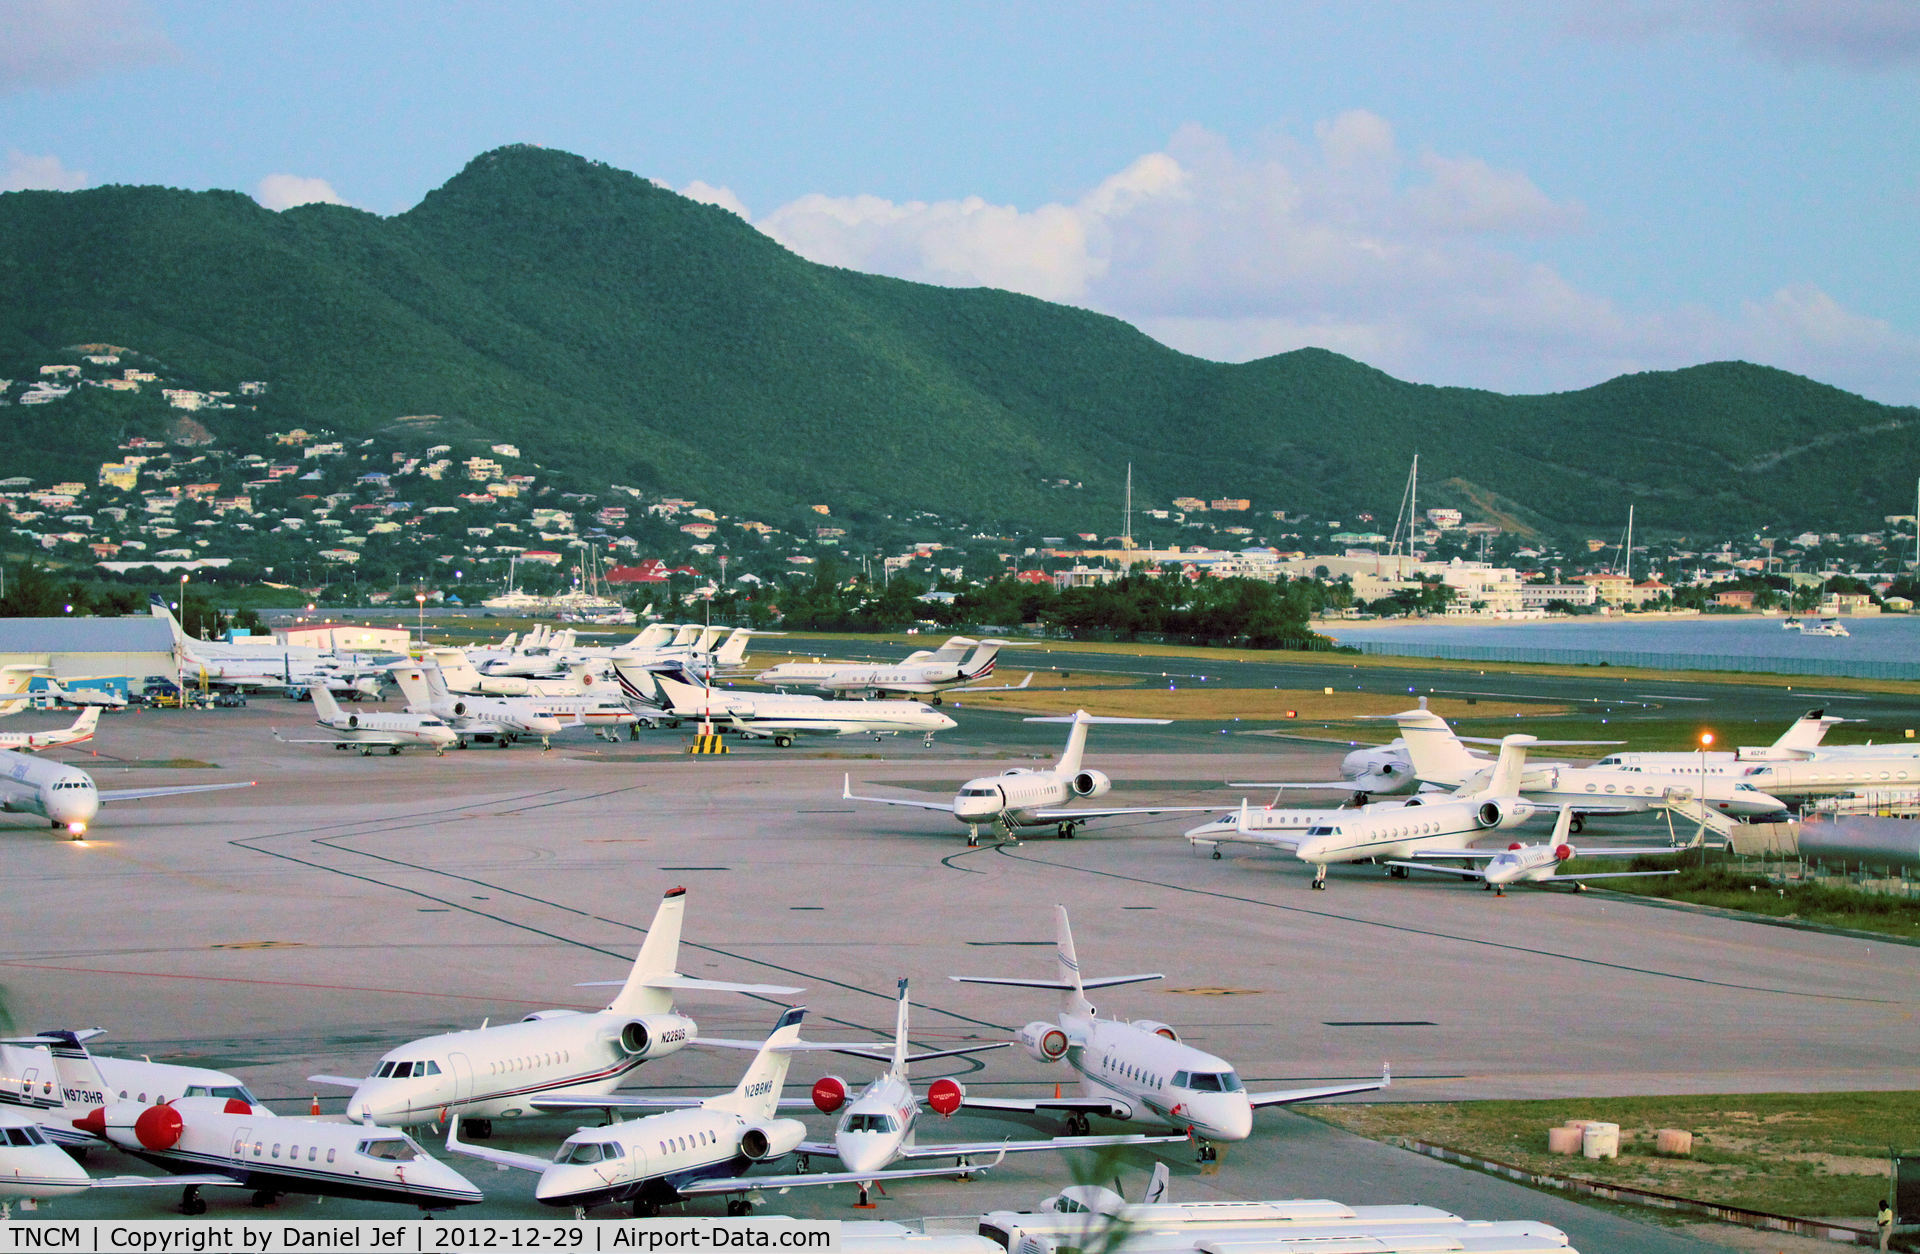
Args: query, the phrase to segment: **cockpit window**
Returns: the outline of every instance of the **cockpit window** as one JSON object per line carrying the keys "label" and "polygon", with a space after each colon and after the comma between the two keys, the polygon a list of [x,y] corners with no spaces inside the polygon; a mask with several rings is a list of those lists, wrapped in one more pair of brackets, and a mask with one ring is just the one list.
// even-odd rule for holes
{"label": "cockpit window", "polygon": [[897,1126],[892,1116],[885,1114],[855,1114],[849,1116],[845,1130],[849,1132],[890,1133],[897,1130]]}
{"label": "cockpit window", "polygon": [[22,1147],[43,1145],[47,1143],[38,1129],[29,1127],[16,1127],[12,1128],[0,1129],[0,1134],[4,1134],[4,1143],[16,1147]]}
{"label": "cockpit window", "polygon": [[1243,1085],[1236,1073],[1230,1071],[1223,1073],[1192,1073],[1190,1087],[1193,1092],[1236,1092],[1243,1091]]}
{"label": "cockpit window", "polygon": [[1329,826],[1317,826],[1309,829],[1308,836],[1340,836],[1340,831],[1338,828]]}
{"label": "cockpit window", "polygon": [[619,1157],[619,1146],[610,1144],[606,1145],[596,1141],[581,1141],[563,1144],[556,1154],[555,1162],[560,1164],[584,1165]]}
{"label": "cockpit window", "polygon": [[257,1105],[257,1099],[242,1085],[188,1085],[183,1095],[187,1097],[204,1096],[243,1101],[251,1105]]}
{"label": "cockpit window", "polygon": [[989,787],[967,787],[960,790],[961,797],[991,797],[996,795],[996,789]]}
{"label": "cockpit window", "polygon": [[413,1161],[418,1155],[412,1143],[404,1138],[395,1137],[365,1140],[357,1146],[358,1152],[367,1157],[385,1161],[406,1162]]}

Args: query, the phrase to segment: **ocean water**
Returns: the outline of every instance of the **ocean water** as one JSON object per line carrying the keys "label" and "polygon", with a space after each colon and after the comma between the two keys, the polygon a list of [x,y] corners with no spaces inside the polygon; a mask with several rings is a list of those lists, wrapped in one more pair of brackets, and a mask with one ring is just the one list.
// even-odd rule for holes
{"label": "ocean water", "polygon": [[1889,678],[1920,678],[1920,615],[1884,615],[1840,620],[1851,634],[1842,638],[1811,637],[1781,628],[1781,619],[1745,615],[1653,620],[1576,619],[1483,624],[1428,622],[1401,625],[1339,622],[1321,629],[1340,643],[1374,653],[1500,661],[1532,661],[1640,665]]}

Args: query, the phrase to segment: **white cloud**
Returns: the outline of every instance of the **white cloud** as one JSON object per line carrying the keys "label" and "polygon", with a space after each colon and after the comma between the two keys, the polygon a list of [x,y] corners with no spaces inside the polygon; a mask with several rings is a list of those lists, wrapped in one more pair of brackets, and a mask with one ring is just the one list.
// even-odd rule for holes
{"label": "white cloud", "polygon": [[682,195],[699,202],[714,205],[727,210],[744,219],[751,220],[751,215],[743,202],[731,189],[723,186],[714,186],[697,180],[681,190]]}
{"label": "white cloud", "polygon": [[95,75],[176,58],[178,51],[139,0],[5,0],[0,3],[0,93],[27,88],[59,88]]}
{"label": "white cloud", "polygon": [[[1202,128],[1183,128],[1163,150],[1142,155],[1073,201],[1026,209],[969,198],[931,203],[811,193],[751,221],[774,239],[817,262],[950,286],[991,286],[1113,313],[1182,351],[1219,360],[1244,360],[1310,345],[1346,353],[1404,378],[1520,392],[1584,387],[1623,372],[1735,357],[1777,365],[1890,401],[1912,403],[1920,370],[1920,339],[1845,308],[1818,289],[1787,286],[1770,298],[1726,313],[1694,307],[1634,313],[1526,254],[1538,237],[1589,229],[1583,206],[1472,155],[1405,154],[1385,118],[1354,110],[1315,126],[1311,140],[1279,139],[1244,153]],[[703,198],[746,212],[732,192],[704,187]]]}
{"label": "white cloud", "polygon": [[254,194],[256,201],[269,210],[279,211],[308,203],[347,204],[325,179],[276,172],[261,179]]}
{"label": "white cloud", "polygon": [[58,157],[50,155],[31,155],[9,148],[4,171],[0,171],[0,192],[31,190],[73,191],[87,186],[90,180],[86,172],[67,169]]}

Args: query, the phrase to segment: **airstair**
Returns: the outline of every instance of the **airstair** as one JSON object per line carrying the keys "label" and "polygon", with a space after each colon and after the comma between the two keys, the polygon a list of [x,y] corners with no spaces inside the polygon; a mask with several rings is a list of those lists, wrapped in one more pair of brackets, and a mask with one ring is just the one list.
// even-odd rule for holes
{"label": "airstair", "polygon": [[1704,803],[1688,789],[1669,789],[1658,807],[1666,811],[1671,832],[1678,844],[1677,828],[1691,823],[1698,834],[1703,830],[1716,836],[1723,846],[1743,856],[1797,851],[1798,821],[1765,823],[1744,823]]}

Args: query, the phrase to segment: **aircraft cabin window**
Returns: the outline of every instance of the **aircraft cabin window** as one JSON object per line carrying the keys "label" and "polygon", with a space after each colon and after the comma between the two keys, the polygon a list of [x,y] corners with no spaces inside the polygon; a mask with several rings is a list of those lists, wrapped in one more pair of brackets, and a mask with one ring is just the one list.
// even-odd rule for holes
{"label": "aircraft cabin window", "polygon": [[333,1163],[335,1159],[336,1150],[330,1147],[327,1152],[326,1161],[329,1163]]}
{"label": "aircraft cabin window", "polygon": [[270,1158],[277,1159],[280,1157],[281,1149],[281,1143],[274,1143],[271,1151]]}
{"label": "aircraft cabin window", "polygon": [[147,1100],[147,1096],[144,1092],[138,1095],[138,1102],[145,1103]]}
{"label": "aircraft cabin window", "polygon": [[317,1147],[309,1146],[307,1154],[307,1161],[312,1162],[316,1160],[317,1156]]}

